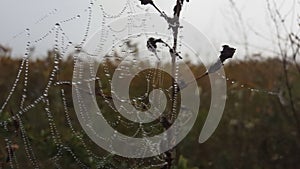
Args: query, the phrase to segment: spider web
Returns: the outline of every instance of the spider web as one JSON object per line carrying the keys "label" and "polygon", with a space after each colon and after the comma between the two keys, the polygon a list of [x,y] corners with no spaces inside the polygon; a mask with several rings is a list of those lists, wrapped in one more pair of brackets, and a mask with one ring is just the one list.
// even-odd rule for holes
{"label": "spider web", "polygon": [[[35,36],[36,32],[32,32],[31,28],[26,28],[11,38],[15,40],[25,35],[29,41],[26,44],[26,51],[23,56],[20,63],[15,80],[7,94],[5,101],[0,106],[0,116],[1,138],[6,148],[7,161],[10,168],[113,168],[150,168],[161,167],[165,165],[164,155],[160,155],[152,158],[142,159],[130,159],[119,157],[103,151],[85,135],[78,123],[72,105],[72,97],[70,97],[72,82],[70,78],[65,78],[63,64],[70,55],[72,62],[68,65],[73,67],[80,54],[83,53],[82,47],[89,37],[93,28],[93,22],[98,22],[104,28],[106,24],[123,16],[145,11],[144,7],[140,6],[139,1],[127,1],[123,7],[118,13],[110,14],[109,9],[104,6],[100,0],[95,0],[88,3],[83,11],[79,11],[73,16],[65,18],[59,21],[45,32],[38,32],[42,36]],[[129,67],[139,68],[138,60],[134,60],[126,66],[122,66],[117,69],[112,69],[112,64],[124,59],[122,56],[135,55],[136,50],[134,45],[127,41],[116,46],[114,50],[106,56],[107,58],[103,61],[95,79],[89,79],[96,82],[96,89],[98,104],[109,112],[113,112],[114,117],[108,120],[109,124],[118,131],[126,130],[132,132],[126,133],[133,137],[140,137],[152,135],[162,132],[160,121],[156,121],[147,126],[134,123],[123,118],[119,115],[110,97],[112,94],[106,86],[110,86],[113,72],[118,71],[122,72],[120,78],[126,78]],[[35,92],[33,87],[29,85],[34,70],[30,60],[33,54],[32,47],[45,42],[54,45],[53,57],[48,66],[48,79],[46,85],[39,91],[39,97],[31,99],[30,92]],[[119,102],[129,102],[134,104],[138,110],[147,108],[148,104],[143,102],[146,96],[142,93],[148,93],[152,90],[154,85],[161,86],[167,85],[164,81],[168,76],[162,72],[155,69],[142,72],[139,76],[145,79],[144,90],[138,96],[134,96],[129,100],[123,100],[119,98]],[[84,20],[85,30],[81,41],[77,43],[72,42],[73,37],[68,36],[73,33],[65,30],[64,26],[70,23],[74,23],[83,24],[81,18],[85,18]],[[35,25],[46,22],[49,17],[56,14],[58,10],[54,9],[33,23]],[[134,24],[129,19],[127,24],[119,30],[110,29],[111,32],[118,32],[123,31],[131,25]],[[271,95],[279,95],[279,93],[247,88],[254,92],[264,92]],[[59,99],[60,105],[55,105],[53,99],[53,95],[59,95]],[[101,14],[101,20],[94,21],[93,13]],[[15,107],[10,106],[18,103],[10,103],[15,98],[19,98],[19,104]],[[48,138],[42,142],[35,137],[42,137],[36,133],[42,133],[43,137]],[[183,106],[187,119],[190,113],[189,109]],[[179,65],[176,65],[176,81],[179,77],[178,76]],[[104,42],[106,36],[105,34],[106,30],[102,30],[102,37]],[[49,147],[46,152],[39,149],[41,147]],[[61,131],[62,126],[68,127],[68,131]],[[234,84],[235,82],[225,77],[221,77]],[[152,56],[148,60],[152,60],[156,58]],[[20,152],[18,146],[25,151]],[[159,68],[161,64],[157,63],[156,67]],[[93,54],[85,53],[92,57]],[[22,93],[17,93],[20,88]],[[106,81],[100,81],[100,79],[106,79]],[[240,88],[246,88],[243,84]],[[172,118],[177,116],[173,113]],[[24,164],[24,157],[26,157],[26,161]],[[118,52],[122,54],[115,54]]]}
{"label": "spider web", "polygon": [[[118,168],[123,165],[132,168],[147,168],[158,167],[164,165],[164,161],[163,157],[159,156],[152,158],[141,160],[136,159],[134,160],[118,157],[103,151],[99,148],[95,152],[94,143],[89,140],[82,130],[76,123],[77,121],[72,108],[72,99],[69,95],[72,82],[70,78],[61,78],[64,70],[62,66],[66,61],[67,57],[71,56],[74,64],[78,56],[82,52],[80,49],[87,40],[91,33],[93,17],[92,13],[96,13],[101,14],[101,21],[96,22],[100,22],[102,27],[108,23],[126,14],[132,14],[144,8],[140,7],[137,1],[126,1],[124,6],[118,13],[110,14],[109,9],[103,5],[101,1],[91,1],[87,5],[85,9],[72,16],[59,21],[46,32],[33,32],[29,27],[12,37],[12,41],[25,36],[29,39],[26,45],[26,51],[23,56],[20,63],[16,78],[13,84],[0,108],[0,115],[6,117],[1,119],[0,123],[3,143],[5,143],[8,166],[11,168],[22,168],[25,166],[29,168],[114,168]],[[30,67],[32,65],[30,60],[33,54],[32,47],[45,42],[54,45],[53,58],[49,64],[49,74],[47,82],[37,98],[30,98],[31,86],[28,85],[32,76],[30,75],[34,69]],[[85,18],[85,30],[81,41],[77,43],[72,42],[73,37],[68,36],[73,33],[64,30],[64,26],[70,23],[82,24],[81,18]],[[122,125],[130,130],[133,124],[124,121],[118,117],[117,120],[110,120],[110,126]],[[50,132],[45,134],[47,144],[38,142],[35,138],[35,134],[39,129],[42,132]],[[33,25],[38,25],[57,13],[56,8],[36,21]],[[147,133],[142,126],[135,128],[134,136]],[[111,76],[108,63],[103,63],[103,70],[108,78]],[[60,105],[53,105],[52,94],[60,96]],[[11,108],[11,102],[15,97],[19,97],[20,102],[17,107]],[[113,111],[116,111],[110,99],[103,97],[104,102],[108,104]],[[40,152],[37,145],[48,146],[48,152]],[[62,124],[69,128],[67,132],[61,130]],[[148,80],[154,73],[149,71],[147,75]],[[39,118],[40,123],[35,126],[33,122]],[[30,129],[27,123],[31,124],[34,129]],[[99,89],[100,93],[105,93],[101,87]],[[42,34],[42,36],[33,36],[36,34]],[[18,93],[20,87],[23,93]],[[19,152],[19,147],[25,151]],[[7,112],[11,112],[11,114],[6,116]],[[126,68],[120,71],[126,72]],[[25,164],[23,157],[26,157]],[[70,139],[77,143],[72,143]],[[77,147],[81,147],[79,152]],[[100,149],[101,153],[97,153]],[[67,133],[68,136],[63,136]]]}

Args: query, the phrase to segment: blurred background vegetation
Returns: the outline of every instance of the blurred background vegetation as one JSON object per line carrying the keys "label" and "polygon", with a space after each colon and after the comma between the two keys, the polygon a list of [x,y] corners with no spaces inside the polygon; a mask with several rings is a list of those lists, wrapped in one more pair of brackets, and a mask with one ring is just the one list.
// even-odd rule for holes
{"label": "blurred background vegetation", "polygon": [[[201,104],[197,121],[189,135],[177,146],[176,160],[174,162],[174,169],[200,169],[204,168],[219,169],[265,169],[300,168],[300,125],[298,119],[300,111],[300,73],[296,68],[293,62],[288,61],[283,64],[282,59],[267,59],[254,57],[243,60],[234,60],[225,66],[225,71],[228,78],[228,97],[223,117],[215,133],[206,143],[198,144],[198,137],[210,107],[210,85],[208,77],[201,79],[198,83],[201,90]],[[153,159],[126,159],[108,153],[100,148],[89,139],[80,126],[73,108],[71,85],[52,85],[49,91],[50,108],[57,128],[63,141],[63,145],[67,145],[62,156],[58,161],[59,165],[63,168],[95,168],[101,166],[101,168],[144,168],[138,163],[148,166],[153,163]],[[29,141],[41,168],[59,168],[52,161],[58,150],[53,140],[45,108],[45,103],[41,102],[27,112],[22,115],[21,120],[13,120],[4,127],[0,127],[0,168],[10,168],[12,164],[21,168],[32,168],[31,162],[28,158],[26,146],[21,130],[25,129]],[[49,51],[48,56],[44,59],[29,60],[28,88],[24,105],[29,105],[40,96],[49,80],[49,75],[53,67],[55,52]],[[0,103],[3,104],[16,79],[22,59],[1,55],[0,60]],[[23,89],[23,83],[22,78],[25,74],[21,74],[14,93],[5,110],[0,116],[1,122],[16,114],[19,110]],[[73,66],[74,62],[73,57],[61,61],[59,72],[55,81],[72,81]],[[114,112],[101,103],[102,96],[98,96],[99,104],[105,114],[105,118],[113,120]],[[203,66],[188,63],[195,76],[202,74]],[[65,92],[66,103],[69,115],[65,112],[61,92],[62,88]],[[133,84],[136,92],[140,92],[137,84],[144,83],[142,79],[135,79]],[[112,70],[116,68],[117,62],[111,61],[108,67]],[[104,93],[109,95],[109,85],[102,85]],[[11,153],[15,154],[17,162],[9,157]],[[100,65],[99,76],[103,79],[103,74]],[[69,127],[69,118],[71,120],[74,130]],[[122,132],[132,133],[125,128],[121,128]],[[284,65],[289,74],[286,80]],[[288,79],[290,87],[285,86]],[[292,91],[292,99],[288,93]],[[160,168],[153,166],[152,168]]]}

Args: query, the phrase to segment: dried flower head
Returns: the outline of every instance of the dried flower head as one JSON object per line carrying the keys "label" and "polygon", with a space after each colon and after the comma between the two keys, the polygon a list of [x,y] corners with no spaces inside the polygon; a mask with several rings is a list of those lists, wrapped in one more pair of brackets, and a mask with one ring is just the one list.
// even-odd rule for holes
{"label": "dried flower head", "polygon": [[235,48],[232,48],[227,45],[223,45],[222,48],[223,46],[223,51],[222,49],[221,53],[220,57],[219,57],[222,63],[224,63],[224,61],[230,58],[232,58],[236,50]]}
{"label": "dried flower head", "polygon": [[156,53],[157,47],[157,43],[165,43],[160,39],[156,39],[152,37],[148,39],[147,42],[147,46],[148,50],[154,53],[158,60],[160,60],[158,56],[157,55],[157,51]]}
{"label": "dried flower head", "polygon": [[148,39],[147,43],[147,47],[150,51],[155,50],[156,50],[157,46],[157,43],[165,43],[160,39],[156,39],[152,37]]}
{"label": "dried flower head", "polygon": [[237,49],[232,48],[227,45],[223,45],[223,50],[221,52],[221,56],[220,54],[219,58],[216,63],[215,63],[209,68],[207,73],[213,73],[219,70],[223,65],[224,61],[230,58],[232,58],[236,50]]}
{"label": "dried flower head", "polygon": [[175,51],[174,50],[174,49],[169,46],[171,45],[169,45],[161,39],[156,39],[152,37],[150,37],[147,41],[147,46],[148,50],[156,54],[157,44],[157,43],[161,43],[165,45],[165,46],[169,48],[169,52],[173,55],[180,58],[181,59],[183,58]]}
{"label": "dried flower head", "polygon": [[152,0],[140,0],[142,5],[145,5],[149,4],[153,5],[154,4]]}

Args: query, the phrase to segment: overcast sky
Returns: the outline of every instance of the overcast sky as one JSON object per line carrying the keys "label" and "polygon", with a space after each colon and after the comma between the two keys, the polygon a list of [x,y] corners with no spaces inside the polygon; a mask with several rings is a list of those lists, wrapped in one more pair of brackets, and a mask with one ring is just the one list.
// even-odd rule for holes
{"label": "overcast sky", "polygon": [[[0,1],[0,18],[1,24],[0,39],[0,43],[12,47],[15,55],[21,55],[25,50],[27,40],[33,41],[43,36],[54,26],[56,22],[60,22],[75,17],[74,19],[65,23],[64,28],[71,40],[76,43],[80,41],[85,31],[85,27],[88,13],[86,10],[89,5],[89,1],[85,0],[53,0],[49,1],[33,0],[20,1],[18,0]],[[242,31],[240,23],[236,21],[237,17],[234,8],[230,5],[229,0],[190,0],[190,2],[185,4],[183,14],[184,19],[193,25],[203,33],[212,41],[216,48],[225,43],[233,45],[239,48],[243,49],[242,43],[244,43],[243,33],[246,33],[249,43],[255,46],[258,52],[272,50],[271,40],[272,38],[270,17],[267,10],[267,6],[265,0],[236,0],[237,9],[241,12],[245,27],[247,27],[246,32]],[[124,7],[128,0],[94,0],[92,21],[89,36],[93,35],[100,27],[102,21],[100,4],[103,5],[103,9],[110,14],[118,14]],[[36,50],[38,54],[44,54],[48,48],[52,48],[53,44],[53,37],[48,37],[36,45]],[[155,0],[156,4],[167,13],[171,14],[174,3],[174,0]],[[288,11],[292,7],[294,0],[284,0],[284,4],[282,0],[276,0],[281,9]],[[129,0],[137,12],[141,12],[146,9],[152,10],[151,7],[142,6],[142,8],[135,6],[139,4],[138,0]],[[262,38],[255,35],[255,31],[267,37]],[[244,51],[240,49],[239,58],[243,58]],[[76,18],[77,14],[82,17]],[[30,36],[25,36],[30,32]],[[29,28],[28,32],[25,30]]]}

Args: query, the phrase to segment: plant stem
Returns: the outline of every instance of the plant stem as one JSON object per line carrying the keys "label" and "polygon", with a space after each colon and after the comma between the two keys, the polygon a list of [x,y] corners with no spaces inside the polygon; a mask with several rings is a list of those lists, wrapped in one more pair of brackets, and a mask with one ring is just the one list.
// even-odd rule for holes
{"label": "plant stem", "polygon": [[[172,77],[175,77],[176,65],[176,54],[178,41],[178,34],[180,22],[179,19],[183,3],[182,5],[181,0],[177,0],[176,2],[176,6],[174,8],[174,15],[172,20],[174,21],[175,25],[172,26],[173,34],[173,52],[170,51],[170,54],[172,58]],[[177,103],[177,85],[175,79],[172,82],[172,87],[171,108],[170,113],[168,116],[169,121],[172,123],[174,119],[173,120],[173,115],[176,114],[177,106],[176,101]],[[165,152],[167,165],[162,168],[164,169],[171,169],[172,167],[172,162],[174,159],[176,151],[174,146],[174,148],[173,149],[166,152],[166,154]],[[167,136],[169,141],[172,140],[172,136]],[[172,25],[170,22],[169,25]]]}

